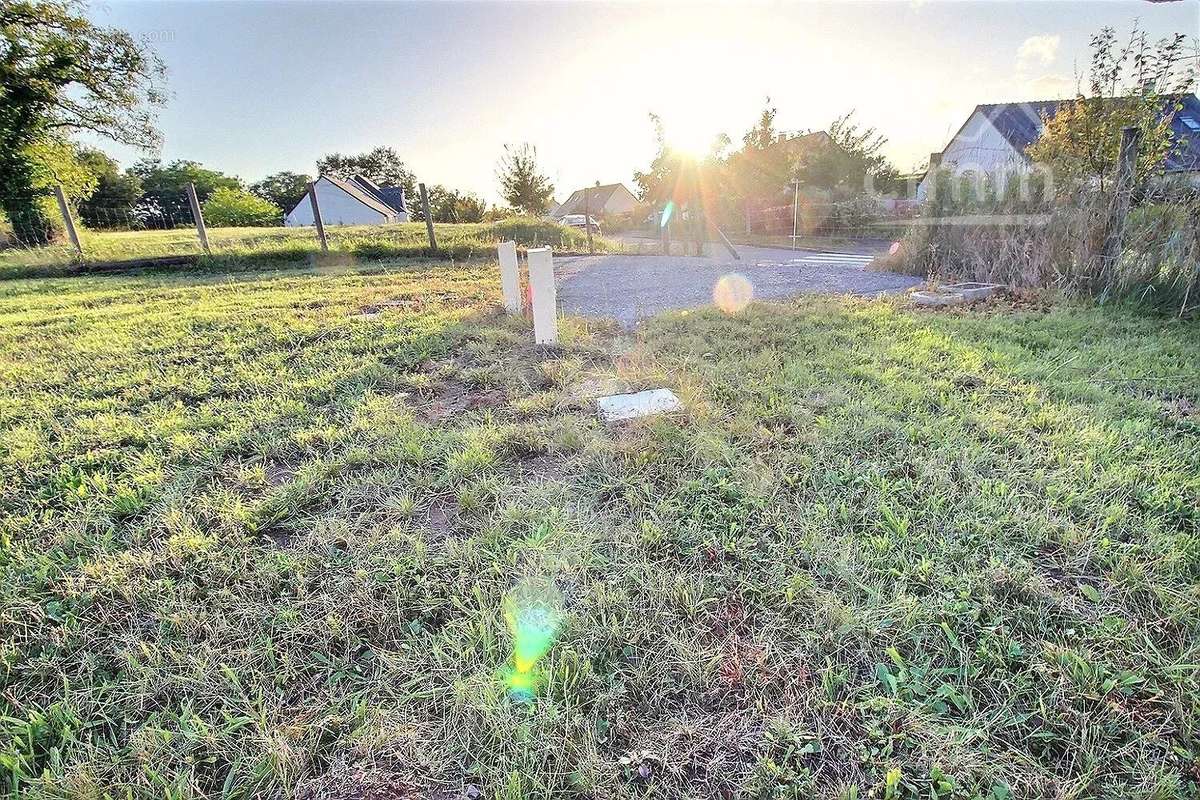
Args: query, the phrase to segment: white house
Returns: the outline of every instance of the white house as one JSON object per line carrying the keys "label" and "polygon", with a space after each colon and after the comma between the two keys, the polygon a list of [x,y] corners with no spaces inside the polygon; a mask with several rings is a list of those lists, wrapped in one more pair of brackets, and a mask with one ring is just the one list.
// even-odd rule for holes
{"label": "white house", "polygon": [[[931,155],[930,172],[936,169],[947,170],[956,175],[972,172],[976,174],[997,176],[1029,171],[1030,163],[1024,149],[1039,137],[1044,127],[1044,120],[1056,112],[1061,101],[1036,101],[1025,103],[985,104],[977,106],[942,151]],[[927,197],[933,176],[928,172],[917,188],[917,199],[923,200]]]}
{"label": "white house", "polygon": [[[410,221],[403,189],[398,187],[381,187],[361,175],[354,175],[350,180],[321,175],[314,184],[323,224],[327,226],[348,225],[374,225]],[[285,226],[306,226],[315,224],[310,199],[307,193],[286,216],[284,222]]]}
{"label": "white house", "polygon": [[[931,155],[930,169],[948,170],[957,176],[969,172],[997,177],[1030,172],[1034,169],[1025,149],[1039,138],[1048,120],[1070,101],[1052,100],[978,105],[942,151]],[[1167,97],[1163,115],[1172,114],[1171,121],[1173,146],[1164,163],[1165,172],[1195,176],[1200,174],[1200,102],[1194,94]],[[928,172],[917,188],[917,198],[922,201],[927,197],[932,179]],[[1176,104],[1183,107],[1176,111]]]}
{"label": "white house", "polygon": [[637,208],[638,200],[623,184],[600,185],[574,191],[566,201],[549,213],[556,220],[571,214],[583,214],[586,207],[591,216],[596,217],[629,213]]}

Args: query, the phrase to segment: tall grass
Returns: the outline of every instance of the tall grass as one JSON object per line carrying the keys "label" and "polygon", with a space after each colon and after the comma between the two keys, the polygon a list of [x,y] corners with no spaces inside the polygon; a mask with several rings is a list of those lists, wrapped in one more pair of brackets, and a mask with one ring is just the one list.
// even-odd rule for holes
{"label": "tall grass", "polygon": [[1093,185],[1075,184],[1049,193],[1040,177],[1011,176],[999,181],[971,176],[955,178],[944,171],[938,174],[920,219],[904,234],[899,251],[877,263],[880,267],[929,276],[942,281],[963,280],[998,282],[1013,286],[1051,288],[1071,297],[1130,298],[1185,314],[1194,313],[1200,304],[1200,190],[1186,183],[1162,180],[1138,189],[1133,195],[1118,258],[1106,257],[1103,245],[1113,220],[1114,195]]}

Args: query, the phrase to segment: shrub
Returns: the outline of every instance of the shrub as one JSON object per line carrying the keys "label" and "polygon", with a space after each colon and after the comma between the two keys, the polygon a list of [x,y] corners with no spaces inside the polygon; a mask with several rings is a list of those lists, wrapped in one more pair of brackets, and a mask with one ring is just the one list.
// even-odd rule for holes
{"label": "shrub", "polygon": [[281,224],[283,213],[279,207],[270,202],[243,190],[228,188],[219,188],[213,192],[203,206],[203,212],[206,224],[215,227],[267,227]]}

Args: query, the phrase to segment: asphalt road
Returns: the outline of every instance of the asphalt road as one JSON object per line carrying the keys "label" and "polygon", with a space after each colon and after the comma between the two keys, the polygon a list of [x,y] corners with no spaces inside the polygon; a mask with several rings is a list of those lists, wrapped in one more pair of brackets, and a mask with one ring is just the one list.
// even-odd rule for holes
{"label": "asphalt road", "polygon": [[[873,295],[883,292],[899,292],[922,283],[918,277],[864,270],[876,253],[866,249],[851,253],[824,252],[739,246],[740,261],[734,260],[723,250],[714,258],[640,255],[588,256],[555,258],[558,300],[564,314],[611,318],[628,327],[661,311],[701,307],[714,303],[714,290],[723,277],[736,274],[745,278],[754,299],[777,299],[805,293]],[[733,278],[722,286],[734,286],[734,293],[744,292],[747,285]]]}

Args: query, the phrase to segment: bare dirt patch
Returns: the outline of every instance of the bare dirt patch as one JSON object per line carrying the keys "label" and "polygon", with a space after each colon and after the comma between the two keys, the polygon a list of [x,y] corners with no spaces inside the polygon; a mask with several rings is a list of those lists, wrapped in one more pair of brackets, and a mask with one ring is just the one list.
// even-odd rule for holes
{"label": "bare dirt patch", "polygon": [[560,482],[566,479],[569,473],[567,459],[559,455],[544,453],[531,456],[520,461],[519,467],[523,479],[537,483],[547,483]]}
{"label": "bare dirt patch", "polygon": [[419,525],[430,532],[430,538],[434,541],[444,541],[454,537],[457,531],[457,514],[455,506],[444,498],[434,498],[430,503],[416,518]]}
{"label": "bare dirt patch", "polygon": [[432,399],[422,405],[420,410],[428,421],[444,421],[466,411],[503,407],[508,401],[505,391],[496,388],[486,389],[474,389],[459,381],[450,381],[441,385]]}

